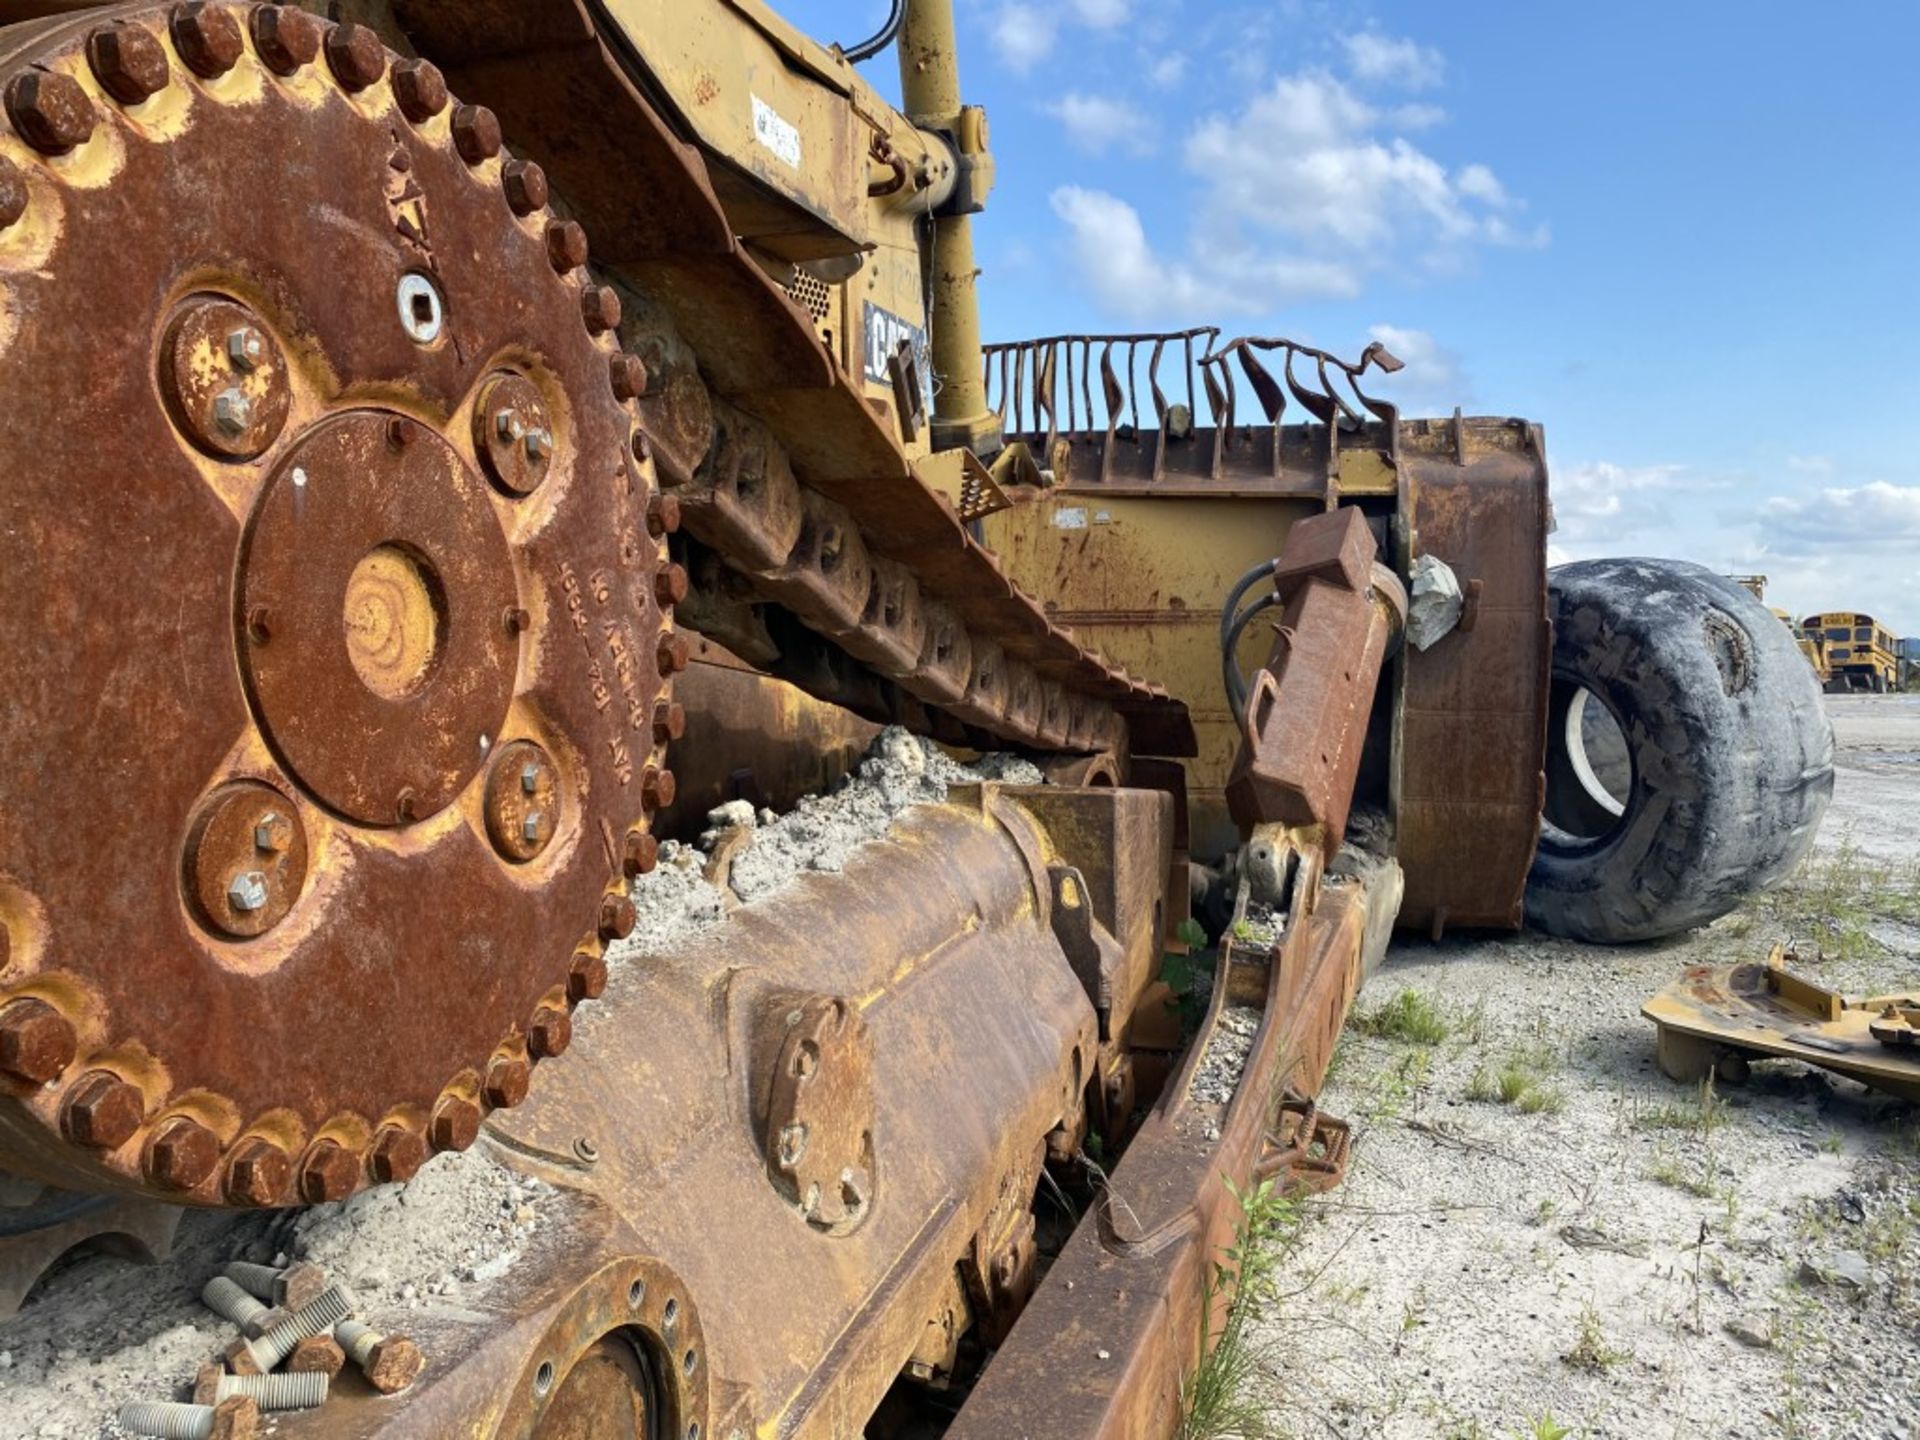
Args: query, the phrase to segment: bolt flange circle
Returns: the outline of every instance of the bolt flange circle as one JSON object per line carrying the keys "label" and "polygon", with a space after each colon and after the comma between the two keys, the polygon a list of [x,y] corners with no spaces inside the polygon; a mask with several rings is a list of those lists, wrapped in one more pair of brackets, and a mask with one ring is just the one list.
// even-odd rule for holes
{"label": "bolt flange circle", "polygon": [[488,381],[475,408],[473,424],[475,447],[490,478],[506,493],[517,496],[533,492],[546,478],[553,466],[554,438],[545,403],[537,386],[525,376],[509,373],[496,376]]}
{"label": "bolt flange circle", "polygon": [[557,770],[550,756],[538,745],[529,741],[517,741],[500,748],[488,778],[484,801],[485,820],[489,837],[501,855],[513,863],[524,863],[536,858],[548,847],[558,827],[560,800]]}
{"label": "bolt flange circle", "polygon": [[262,934],[283,920],[302,894],[308,865],[308,841],[292,801],[270,786],[246,780],[223,787],[208,799],[190,827],[184,862],[184,886],[192,910],[203,926],[228,939],[248,939]]}
{"label": "bolt flange circle", "polygon": [[220,459],[247,460],[262,454],[281,433],[291,404],[291,389],[281,351],[257,316],[245,306],[223,296],[199,295],[182,302],[169,321],[160,353],[160,383],[171,417],[196,447]]}

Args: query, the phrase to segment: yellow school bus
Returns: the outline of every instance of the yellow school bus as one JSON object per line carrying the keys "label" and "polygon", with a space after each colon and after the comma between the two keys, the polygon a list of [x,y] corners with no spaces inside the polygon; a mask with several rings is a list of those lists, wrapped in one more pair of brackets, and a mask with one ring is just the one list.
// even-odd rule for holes
{"label": "yellow school bus", "polygon": [[1855,612],[1826,612],[1808,617],[1802,622],[1805,633],[1824,637],[1832,678],[1827,687],[1833,691],[1866,691],[1883,694],[1898,687],[1899,667],[1895,637],[1869,615]]}

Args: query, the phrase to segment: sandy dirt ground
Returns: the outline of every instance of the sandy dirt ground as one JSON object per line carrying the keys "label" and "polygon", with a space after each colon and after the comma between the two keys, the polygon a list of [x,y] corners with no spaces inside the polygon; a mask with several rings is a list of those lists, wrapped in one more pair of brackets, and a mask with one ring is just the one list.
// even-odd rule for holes
{"label": "sandy dirt ground", "polygon": [[[1260,1315],[1261,1375],[1275,1429],[1283,1435],[1503,1440],[1507,1437],[1893,1437],[1920,1438],[1920,1244],[1920,1130],[1913,1107],[1787,1061],[1756,1065],[1746,1084],[1703,1092],[1668,1081],[1654,1066],[1654,1031],[1638,1008],[1689,963],[1762,960],[1775,940],[1795,940],[1812,976],[1851,993],[1884,993],[1920,984],[1920,697],[1833,697],[1837,788],[1814,858],[1791,885],[1682,940],[1616,951],[1529,935],[1399,944],[1366,990],[1337,1057],[1325,1104],[1356,1125],[1355,1157],[1344,1187],[1310,1203],[1283,1241],[1280,1294]],[[1422,1044],[1382,1018],[1388,1004],[1445,1030]]]}

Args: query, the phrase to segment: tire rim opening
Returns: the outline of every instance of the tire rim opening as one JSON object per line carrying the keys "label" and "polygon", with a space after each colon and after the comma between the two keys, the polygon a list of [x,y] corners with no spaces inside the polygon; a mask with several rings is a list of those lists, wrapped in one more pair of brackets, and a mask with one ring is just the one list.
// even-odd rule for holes
{"label": "tire rim opening", "polygon": [[1621,721],[1599,696],[1576,681],[1554,678],[1549,707],[1545,824],[1565,837],[1582,843],[1604,840],[1622,825],[1632,794],[1635,777],[1631,747]]}

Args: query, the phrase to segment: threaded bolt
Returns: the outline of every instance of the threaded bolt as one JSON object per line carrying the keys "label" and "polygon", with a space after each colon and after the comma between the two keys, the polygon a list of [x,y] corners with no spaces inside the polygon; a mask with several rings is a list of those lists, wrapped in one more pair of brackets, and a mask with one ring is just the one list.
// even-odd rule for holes
{"label": "threaded bolt", "polygon": [[306,1309],[329,1287],[324,1269],[309,1261],[297,1261],[284,1268],[235,1260],[225,1267],[225,1275],[256,1298],[293,1312]]}
{"label": "threaded bolt", "polygon": [[258,870],[243,872],[235,876],[228,889],[228,900],[234,910],[246,914],[254,913],[265,907],[269,898],[265,874]]}
{"label": "threaded bolt", "polygon": [[321,1407],[327,1399],[331,1378],[324,1370],[263,1375],[219,1375],[215,1382],[214,1393],[216,1401],[238,1396],[250,1399],[263,1411],[271,1412]]}
{"label": "threaded bolt", "polygon": [[237,387],[229,387],[215,396],[213,414],[215,424],[222,432],[235,437],[242,435],[252,423],[252,401],[244,391]]}
{"label": "threaded bolt", "polygon": [[404,1337],[386,1337],[357,1320],[349,1319],[338,1324],[336,1336],[350,1358],[363,1372],[375,1389],[384,1394],[397,1393],[411,1385],[424,1366],[424,1357],[415,1343]]}
{"label": "threaded bolt", "polygon": [[345,1291],[335,1284],[329,1287],[315,1302],[256,1340],[237,1340],[225,1353],[230,1370],[240,1374],[258,1374],[272,1371],[302,1340],[329,1330],[351,1314],[351,1303]]}
{"label": "threaded bolt", "polygon": [[257,1339],[290,1318],[286,1310],[266,1305],[228,1277],[222,1275],[210,1279],[202,1289],[203,1302],[222,1317],[239,1326],[248,1338]]}
{"label": "threaded bolt", "polygon": [[131,1403],[121,1408],[117,1418],[121,1428],[134,1435],[158,1437],[162,1440],[250,1440],[257,1432],[259,1408],[252,1399],[236,1396],[212,1405],[152,1401]]}

